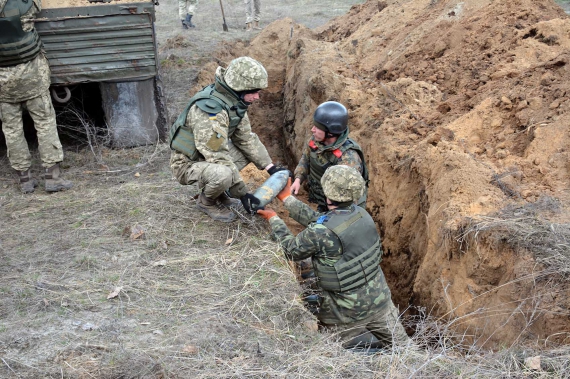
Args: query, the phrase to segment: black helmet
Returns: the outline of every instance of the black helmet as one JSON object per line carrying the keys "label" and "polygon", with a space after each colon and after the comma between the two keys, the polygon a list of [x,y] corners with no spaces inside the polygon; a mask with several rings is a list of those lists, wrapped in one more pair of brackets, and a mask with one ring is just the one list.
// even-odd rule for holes
{"label": "black helmet", "polygon": [[328,101],[319,105],[315,111],[313,119],[315,126],[320,129],[333,135],[339,135],[346,131],[348,126],[348,113],[346,108],[340,103],[333,101]]}

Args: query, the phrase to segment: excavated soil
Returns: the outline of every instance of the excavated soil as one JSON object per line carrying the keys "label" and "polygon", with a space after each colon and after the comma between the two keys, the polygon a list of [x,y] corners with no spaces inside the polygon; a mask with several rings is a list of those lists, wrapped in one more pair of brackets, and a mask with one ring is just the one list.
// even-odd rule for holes
{"label": "excavated soil", "polygon": [[[260,60],[269,72],[270,84],[261,103],[252,108],[253,127],[276,159],[295,165],[310,134],[312,112],[319,103],[329,100],[341,101],[349,109],[351,136],[363,146],[371,174],[368,210],[376,220],[383,238],[384,258],[382,265],[390,284],[394,300],[402,310],[412,305],[449,321],[467,336],[483,346],[496,347],[536,340],[551,344],[568,343],[570,299],[563,268],[549,265],[533,244],[541,245],[532,230],[517,239],[506,224],[517,220],[517,211],[495,228],[482,228],[481,220],[495,219],[509,209],[534,209],[532,215],[545,225],[568,227],[569,168],[569,98],[570,21],[562,9],[551,0],[371,1],[352,7],[349,13],[313,31],[286,19],[274,22],[249,43],[227,44],[216,57],[218,64],[246,54]],[[206,65],[198,80],[198,87],[209,83],[217,62]]]}

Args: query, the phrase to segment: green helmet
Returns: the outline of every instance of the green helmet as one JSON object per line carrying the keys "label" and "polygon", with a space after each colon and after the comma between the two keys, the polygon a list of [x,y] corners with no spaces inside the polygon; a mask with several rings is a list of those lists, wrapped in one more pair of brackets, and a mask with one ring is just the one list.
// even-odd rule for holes
{"label": "green helmet", "polygon": [[365,182],[360,173],[354,168],[344,165],[336,165],[327,168],[321,179],[321,183],[325,196],[329,199],[340,203],[349,202],[355,202],[360,199],[364,192],[365,186]]}
{"label": "green helmet", "polygon": [[231,61],[224,74],[224,79],[227,85],[236,92],[257,90],[267,88],[268,86],[268,76],[267,72],[261,63],[250,57],[245,56],[237,58]]}

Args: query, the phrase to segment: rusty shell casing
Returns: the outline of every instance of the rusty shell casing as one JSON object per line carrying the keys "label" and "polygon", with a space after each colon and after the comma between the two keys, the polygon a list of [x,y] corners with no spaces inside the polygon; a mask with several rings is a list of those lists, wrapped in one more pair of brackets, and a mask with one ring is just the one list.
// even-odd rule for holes
{"label": "rusty shell casing", "polygon": [[290,170],[284,170],[276,172],[272,175],[255,191],[253,195],[261,201],[257,208],[262,207],[270,203],[279,193],[285,187],[290,176]]}

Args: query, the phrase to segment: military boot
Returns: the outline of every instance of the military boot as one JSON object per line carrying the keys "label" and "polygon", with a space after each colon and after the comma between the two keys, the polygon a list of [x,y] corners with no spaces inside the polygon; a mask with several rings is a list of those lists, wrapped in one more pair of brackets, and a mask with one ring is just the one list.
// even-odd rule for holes
{"label": "military boot", "polygon": [[45,188],[46,192],[57,192],[62,190],[66,190],[72,188],[73,184],[72,182],[64,179],[60,177],[61,173],[59,163],[57,163],[50,167],[45,170]]}
{"label": "military boot", "polygon": [[20,189],[24,194],[35,192],[34,191],[38,184],[37,180],[33,178],[31,174],[30,169],[23,171],[16,171],[16,172],[18,176],[18,181]]}
{"label": "military boot", "polygon": [[246,23],[246,31],[248,32],[252,31],[252,28],[251,23]]}
{"label": "military boot", "polygon": [[182,26],[182,28],[186,30],[189,29],[189,28],[185,20],[181,20]]}
{"label": "military boot", "polygon": [[193,15],[191,15],[187,14],[185,20],[183,22],[187,27],[188,28],[193,28],[196,26],[192,23],[191,19],[192,20]]}
{"label": "military boot", "polygon": [[259,24],[259,21],[254,21],[253,29],[257,30],[261,30],[262,29]]}
{"label": "military boot", "polygon": [[211,217],[212,219],[223,222],[231,222],[235,220],[236,216],[230,209],[226,208],[222,205],[217,203],[217,199],[207,198],[202,192],[196,202],[196,208],[202,211]]}
{"label": "military boot", "polygon": [[241,201],[238,199],[231,198],[225,191],[221,195],[216,198],[217,202],[227,208],[236,207],[240,205]]}

